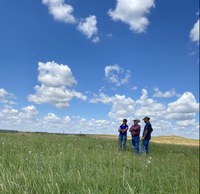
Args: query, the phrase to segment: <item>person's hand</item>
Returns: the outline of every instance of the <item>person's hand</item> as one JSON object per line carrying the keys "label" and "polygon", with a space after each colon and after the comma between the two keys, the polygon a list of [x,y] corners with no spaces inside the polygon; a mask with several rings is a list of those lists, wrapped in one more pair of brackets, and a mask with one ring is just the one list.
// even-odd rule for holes
{"label": "person's hand", "polygon": [[142,137],[141,140],[142,142],[144,139],[144,137]]}

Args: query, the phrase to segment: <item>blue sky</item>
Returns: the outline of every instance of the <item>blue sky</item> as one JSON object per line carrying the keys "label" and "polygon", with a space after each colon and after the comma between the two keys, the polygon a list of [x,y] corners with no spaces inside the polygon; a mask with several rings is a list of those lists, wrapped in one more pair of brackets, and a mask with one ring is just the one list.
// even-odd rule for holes
{"label": "blue sky", "polygon": [[[16,129],[26,131],[41,131],[75,133],[86,133],[117,134],[117,129],[124,117],[128,119],[128,124],[132,126],[132,119],[138,118],[142,120],[143,116],[149,116],[154,129],[154,135],[178,135],[193,138],[199,138],[199,4],[198,0],[170,0],[166,1],[156,0],[115,0],[105,1],[87,0],[83,1],[77,0],[21,0],[17,1],[3,0],[0,7],[0,65],[1,69],[0,84],[0,128],[9,129]],[[145,123],[141,122],[142,128]]]}

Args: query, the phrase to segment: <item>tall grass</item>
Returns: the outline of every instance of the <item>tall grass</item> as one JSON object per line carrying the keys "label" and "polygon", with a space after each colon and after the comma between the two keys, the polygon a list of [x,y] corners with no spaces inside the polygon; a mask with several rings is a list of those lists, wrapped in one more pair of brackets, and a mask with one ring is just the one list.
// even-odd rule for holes
{"label": "tall grass", "polygon": [[194,194],[199,193],[199,148],[195,147],[164,145],[151,143],[151,154],[152,160],[143,155],[139,157],[133,154],[130,143],[128,141],[128,149],[126,153],[118,152],[117,147],[117,140],[105,139],[93,136],[73,136],[46,134],[8,134],[0,133],[0,193],[11,193],[15,194],[32,193],[36,193],[40,194],[51,193],[59,194],[60,193],[83,194],[87,193],[98,194],[124,194],[128,193],[163,194],[167,193]]}

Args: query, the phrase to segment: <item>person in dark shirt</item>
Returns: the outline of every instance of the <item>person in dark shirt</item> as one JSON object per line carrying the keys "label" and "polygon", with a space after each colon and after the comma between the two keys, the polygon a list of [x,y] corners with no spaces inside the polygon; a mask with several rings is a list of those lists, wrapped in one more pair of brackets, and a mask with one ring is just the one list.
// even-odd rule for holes
{"label": "person in dark shirt", "polygon": [[142,151],[146,150],[144,151],[146,151],[146,155],[150,154],[149,153],[149,142],[151,138],[151,134],[153,130],[150,122],[150,118],[146,116],[147,117],[143,117],[145,118],[143,119],[146,124],[145,124],[143,133],[142,137],[141,141],[142,139]]}
{"label": "person in dark shirt", "polygon": [[122,126],[121,124],[118,130],[119,134],[118,141],[119,145],[118,147],[119,151],[124,150],[122,151],[126,151],[126,147],[127,135],[128,126],[127,123],[127,119],[123,119],[123,121]]}
{"label": "person in dark shirt", "polygon": [[131,131],[132,139],[132,145],[134,152],[138,154],[139,153],[139,149],[140,135],[140,131],[141,127],[138,123],[141,121],[138,119],[133,120],[134,123],[129,130],[130,133]]}

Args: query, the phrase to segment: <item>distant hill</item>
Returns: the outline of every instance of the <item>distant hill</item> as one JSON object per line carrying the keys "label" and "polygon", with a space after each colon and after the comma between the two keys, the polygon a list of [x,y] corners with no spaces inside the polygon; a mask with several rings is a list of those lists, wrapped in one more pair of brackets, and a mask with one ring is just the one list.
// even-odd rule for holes
{"label": "distant hill", "polygon": [[[153,136],[151,140],[152,142],[165,144],[169,144],[184,145],[195,146],[199,146],[199,140],[193,139],[191,139],[183,137],[172,135],[170,136]],[[108,138],[114,138],[114,139],[118,137],[117,135],[93,135],[97,137]],[[131,139],[130,135],[128,138],[129,139]]]}
{"label": "distant hill", "polygon": [[152,142],[159,143],[172,144],[183,145],[198,146],[199,146],[199,140],[191,139],[178,136],[173,136],[173,135],[171,136],[162,136],[152,137]]}

